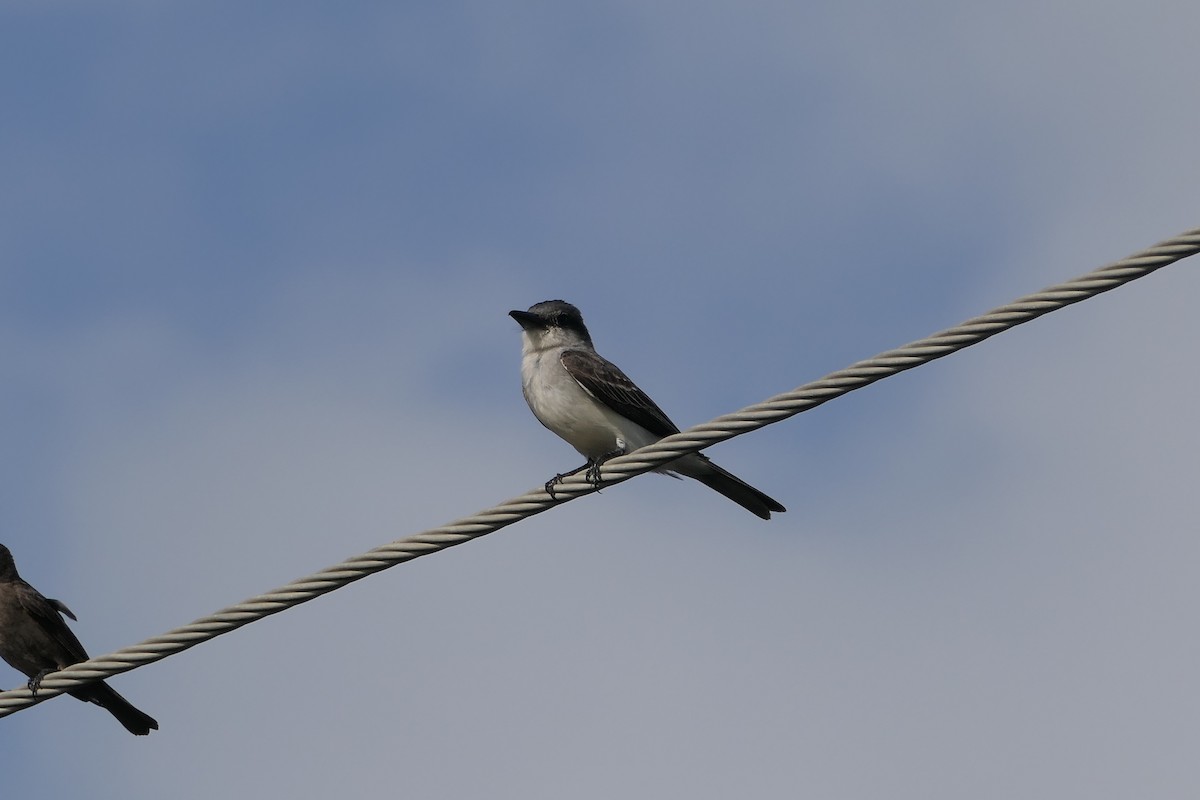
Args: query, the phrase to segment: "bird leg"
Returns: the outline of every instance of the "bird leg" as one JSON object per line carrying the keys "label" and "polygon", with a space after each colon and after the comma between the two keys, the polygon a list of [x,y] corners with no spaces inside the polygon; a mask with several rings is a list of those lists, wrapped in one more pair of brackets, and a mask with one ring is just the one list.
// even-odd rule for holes
{"label": "bird leg", "polygon": [[583,465],[569,472],[560,473],[545,483],[544,488],[552,499],[557,499],[554,487],[563,482],[565,478],[586,470],[585,479],[594,486],[598,488],[601,483],[600,468],[602,464],[615,457],[625,454],[625,448],[619,447],[595,459],[590,459]]}
{"label": "bird leg", "polygon": [[598,488],[601,483],[600,466],[615,457],[622,455],[626,452],[623,447],[619,447],[595,459],[591,460],[587,466],[587,471],[585,477],[593,486]]}
{"label": "bird leg", "polygon": [[583,465],[569,472],[556,474],[556,476],[545,483],[545,489],[552,499],[557,499],[555,493],[554,487],[563,482],[565,478],[578,473],[590,467],[592,462],[590,460]]}
{"label": "bird leg", "polygon": [[33,696],[36,697],[42,681],[45,676],[56,670],[48,668],[41,671],[27,681],[27,687]]}

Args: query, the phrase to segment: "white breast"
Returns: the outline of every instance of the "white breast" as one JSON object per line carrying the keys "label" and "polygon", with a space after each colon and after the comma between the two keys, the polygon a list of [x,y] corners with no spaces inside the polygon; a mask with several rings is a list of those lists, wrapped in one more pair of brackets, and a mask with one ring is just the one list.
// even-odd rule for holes
{"label": "white breast", "polygon": [[559,359],[559,350],[524,353],[522,360],[522,379],[524,395],[532,411],[542,424],[569,443],[586,458],[594,459],[619,449],[627,452],[655,441],[659,438],[607,408],[586,391],[566,370]]}

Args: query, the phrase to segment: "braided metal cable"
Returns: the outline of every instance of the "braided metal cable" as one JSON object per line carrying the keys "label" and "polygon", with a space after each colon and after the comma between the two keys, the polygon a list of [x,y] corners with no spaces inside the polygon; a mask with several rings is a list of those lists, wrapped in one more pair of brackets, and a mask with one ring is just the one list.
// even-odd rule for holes
{"label": "braided metal cable", "polygon": [[[938,333],[862,361],[793,390],[685,430],[635,452],[604,463],[602,470],[603,486],[620,482],[693,452],[787,418],[882,379],[951,354],[1052,311],[1106,292],[1200,251],[1200,227],[1163,242],[1123,260],[1023,298]],[[0,718],[90,681],[108,677],[160,660],[255,621],[290,608],[395,565],[470,541],[596,489],[581,473],[566,478],[556,487],[553,499],[542,486],[472,516],[385,545],[142,642],[44,676],[36,698],[25,687],[0,693]]]}

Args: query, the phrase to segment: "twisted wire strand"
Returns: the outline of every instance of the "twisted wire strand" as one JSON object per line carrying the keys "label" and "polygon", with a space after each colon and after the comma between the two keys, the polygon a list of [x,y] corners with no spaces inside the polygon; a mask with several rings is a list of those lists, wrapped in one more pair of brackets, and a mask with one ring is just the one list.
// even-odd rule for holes
{"label": "twisted wire strand", "polygon": [[1200,231],[1198,227],[1125,259],[1025,297],[927,337],[858,362],[805,385],[676,434],[603,464],[600,487],[592,485],[581,473],[567,477],[556,487],[553,499],[542,486],[458,521],[380,546],[372,550],[149,639],[45,676],[36,697],[25,687],[0,693],[0,717],[6,716],[85,683],[119,674],[163,659],[255,621],[306,602],[390,567],[470,541],[542,512],[551,507],[656,468],[684,455],[782,420],[880,380],[956,352],[1050,312],[1111,290],[1200,251]]}
{"label": "twisted wire strand", "polygon": [[[1055,310],[1102,294],[1200,251],[1200,228],[1196,228],[1114,263],[1024,297],[939,332],[856,363],[797,388],[695,426],[626,455],[605,462],[601,470],[603,486],[623,481],[684,455],[790,417],[875,382],[951,354]],[[573,476],[554,488],[557,496],[572,497],[588,493],[592,489],[582,476]]]}

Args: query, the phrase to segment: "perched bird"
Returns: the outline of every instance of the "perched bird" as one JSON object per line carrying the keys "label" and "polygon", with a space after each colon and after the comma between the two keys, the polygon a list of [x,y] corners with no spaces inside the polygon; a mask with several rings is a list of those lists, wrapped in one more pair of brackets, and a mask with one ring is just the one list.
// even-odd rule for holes
{"label": "perched bird", "polygon": [[[36,694],[42,678],[47,674],[88,659],[88,655],[61,615],[76,619],[73,613],[60,601],[47,598],[20,577],[9,549],[0,544],[0,658],[29,677],[28,688]],[[136,708],[103,681],[98,681],[70,690],[69,694],[81,700],[97,704],[109,711],[127,730],[136,735],[147,735],[151,729],[158,730],[158,724],[154,719]]]}
{"label": "perched bird", "polygon": [[[599,466],[607,459],[633,451],[680,431],[664,412],[616,366],[597,354],[578,308],[560,299],[537,303],[526,311],[512,310],[509,315],[522,326],[522,383],[524,396],[536,419],[579,451],[589,461],[581,468],[594,483],[599,481]],[[760,517],[768,520],[771,512],[785,512],[783,505],[711,462],[705,455],[695,452],[663,465],[657,471],[694,478]],[[564,475],[547,482],[547,490],[553,495],[553,487]]]}

